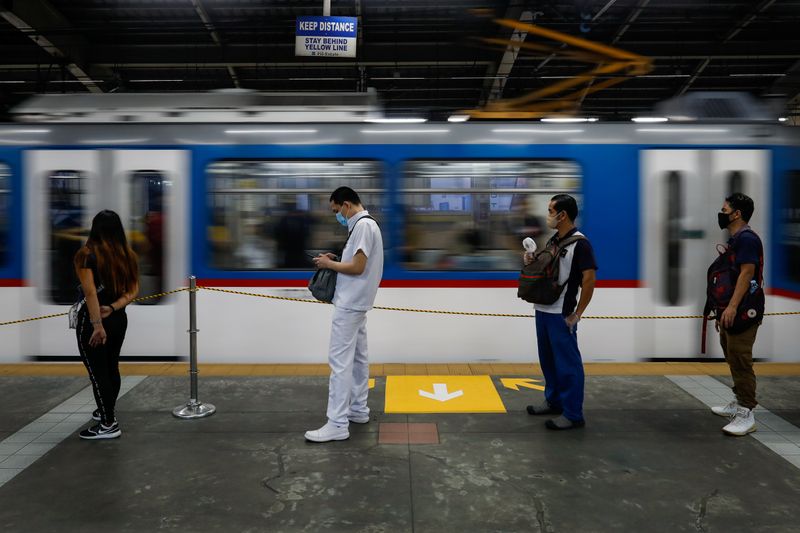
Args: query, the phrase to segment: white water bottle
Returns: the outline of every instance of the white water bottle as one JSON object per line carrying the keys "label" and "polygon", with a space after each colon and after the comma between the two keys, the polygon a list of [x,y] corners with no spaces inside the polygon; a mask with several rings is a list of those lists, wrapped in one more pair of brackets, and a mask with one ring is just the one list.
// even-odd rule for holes
{"label": "white water bottle", "polygon": [[523,246],[527,253],[532,254],[536,252],[537,246],[536,242],[532,239],[532,238],[528,237],[522,241]]}

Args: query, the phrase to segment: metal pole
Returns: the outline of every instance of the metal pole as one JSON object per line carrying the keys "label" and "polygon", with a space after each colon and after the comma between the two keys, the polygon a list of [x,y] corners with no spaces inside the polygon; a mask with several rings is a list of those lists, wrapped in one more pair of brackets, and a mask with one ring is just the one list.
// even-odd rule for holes
{"label": "metal pole", "polygon": [[199,402],[198,397],[197,339],[197,333],[196,300],[197,287],[195,276],[190,276],[190,283],[189,306],[190,328],[188,331],[190,344],[190,398],[188,403],[184,405],[176,407],[173,411],[173,415],[178,418],[187,419],[201,418],[212,415],[216,410],[215,405]]}
{"label": "metal pole", "polygon": [[327,17],[330,16],[331,4],[331,0],[323,0],[323,16]]}

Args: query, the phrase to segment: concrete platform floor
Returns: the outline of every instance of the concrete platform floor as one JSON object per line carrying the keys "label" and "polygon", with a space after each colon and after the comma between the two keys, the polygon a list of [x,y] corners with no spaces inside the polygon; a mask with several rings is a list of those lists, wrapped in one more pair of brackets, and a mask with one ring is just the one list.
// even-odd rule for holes
{"label": "concrete platform floor", "polygon": [[[83,442],[73,433],[0,487],[0,532],[151,532],[155,530],[249,532],[378,532],[589,531],[787,532],[800,530],[800,470],[753,437],[728,438],[719,431],[726,421],[710,413],[705,405],[665,376],[589,376],[586,387],[586,428],[557,433],[544,429],[544,418],[527,416],[523,406],[540,400],[540,391],[506,389],[493,377],[508,414],[386,415],[383,411],[385,379],[378,377],[370,395],[371,423],[352,427],[350,440],[325,444],[306,443],[302,432],[322,425],[328,391],[326,377],[204,377],[200,384],[200,399],[214,403],[219,411],[210,418],[188,421],[172,418],[171,409],[187,401],[187,378],[161,375],[145,378],[119,400],[118,416],[124,435],[116,441]],[[86,377],[0,377],[0,442],[89,385]],[[800,445],[800,377],[759,377],[761,405],[793,425]],[[437,424],[440,444],[378,445],[378,430],[381,422],[421,422]]]}

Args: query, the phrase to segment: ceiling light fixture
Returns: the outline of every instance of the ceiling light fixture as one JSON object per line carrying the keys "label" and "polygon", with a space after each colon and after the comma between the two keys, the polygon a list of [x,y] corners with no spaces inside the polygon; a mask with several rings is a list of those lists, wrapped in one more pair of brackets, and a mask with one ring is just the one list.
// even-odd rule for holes
{"label": "ceiling light fixture", "polygon": [[584,117],[551,117],[549,118],[542,118],[540,122],[549,123],[578,123],[595,122],[599,120],[595,117],[588,118]]}
{"label": "ceiling light fixture", "polygon": [[743,73],[741,74],[729,74],[729,77],[782,77],[787,74],[781,73]]}
{"label": "ceiling light fixture", "polygon": [[667,122],[669,118],[663,117],[635,117],[630,120],[636,123],[660,123]]}
{"label": "ceiling light fixture", "polygon": [[378,118],[365,118],[363,122],[374,123],[400,124],[407,123],[423,123],[427,122],[427,118],[415,117],[382,117]]}
{"label": "ceiling light fixture", "polygon": [[583,129],[574,129],[556,130],[544,129],[522,128],[500,128],[496,129],[492,129],[492,133],[523,133],[546,134],[572,134],[585,132]]}
{"label": "ceiling light fixture", "polygon": [[386,130],[382,129],[378,130],[372,129],[363,129],[359,131],[364,134],[442,134],[451,132],[449,129],[412,129],[390,130]]}
{"label": "ceiling light fixture", "polygon": [[52,131],[49,129],[13,129],[9,130],[4,130],[0,131],[0,134],[7,134],[11,135],[16,134],[46,134]]}
{"label": "ceiling light fixture", "polygon": [[244,130],[232,129],[230,130],[225,130],[225,134],[242,134],[246,135],[251,134],[314,134],[319,131],[316,129],[246,129]]}
{"label": "ceiling light fixture", "polygon": [[730,130],[726,128],[680,128],[667,127],[663,128],[637,128],[636,131],[646,133],[726,133]]}

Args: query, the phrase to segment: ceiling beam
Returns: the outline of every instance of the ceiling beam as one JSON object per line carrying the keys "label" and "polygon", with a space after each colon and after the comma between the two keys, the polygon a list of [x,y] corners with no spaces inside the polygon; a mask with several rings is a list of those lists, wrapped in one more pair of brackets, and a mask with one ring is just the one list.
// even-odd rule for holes
{"label": "ceiling beam", "polygon": [[723,43],[727,43],[743,30],[761,14],[765,10],[775,3],[776,0],[762,0],[753,10],[739,22],[728,33],[723,40]]}
{"label": "ceiling beam", "polygon": [[[67,71],[84,85],[89,92],[102,93],[102,89],[91,80],[95,79],[89,73],[89,63],[87,58],[88,42],[82,37],[71,33],[73,26],[55,7],[46,0],[5,0],[0,6],[0,16],[28,37],[42,49],[64,65]],[[101,66],[94,75],[100,78],[113,78],[113,71]],[[53,32],[52,36],[46,35]]]}
{"label": "ceiling beam", "polygon": [[[102,66],[118,66],[128,68],[147,68],[151,69],[166,68],[224,68],[229,65],[239,68],[307,68],[313,69],[328,68],[357,67],[430,67],[434,66],[459,67],[485,66],[491,63],[490,61],[348,61],[326,62],[299,62],[295,61],[279,62],[245,61],[229,62],[178,62],[142,62],[98,63]],[[0,70],[6,66],[0,65]]]}
{"label": "ceiling beam", "polygon": [[651,0],[640,0],[628,16],[620,29],[615,34],[611,41],[612,45],[616,44],[622,37],[636,20],[644,9],[646,8],[650,1]]}
{"label": "ceiling beam", "polygon": [[786,75],[776,80],[774,84],[769,88],[769,93],[776,94],[785,94],[787,100],[793,100],[800,97],[800,60],[792,65],[786,72]]}
{"label": "ceiling beam", "polygon": [[[513,69],[516,60],[521,48],[513,43],[524,42],[527,36],[527,31],[518,29],[515,29],[509,39],[509,43],[504,52],[501,60],[495,71],[490,90],[486,99],[486,103],[492,102],[502,98],[506,82]],[[523,23],[532,23],[534,19],[534,14],[530,11],[524,11],[519,16],[519,21]],[[505,18],[510,18],[507,11]]]}
{"label": "ceiling beam", "polygon": [[[190,0],[200,18],[215,44],[221,48],[223,45],[221,38],[203,5],[201,0]],[[228,65],[227,70],[231,78],[232,82],[236,88],[241,88],[240,82],[234,67]]]}
{"label": "ceiling beam", "polygon": [[692,84],[700,75],[703,71],[707,67],[711,60],[708,58],[702,60],[689,79],[679,90],[676,94],[676,96],[682,95],[689,89]]}

